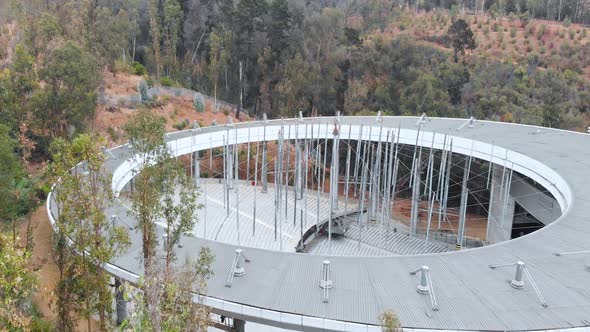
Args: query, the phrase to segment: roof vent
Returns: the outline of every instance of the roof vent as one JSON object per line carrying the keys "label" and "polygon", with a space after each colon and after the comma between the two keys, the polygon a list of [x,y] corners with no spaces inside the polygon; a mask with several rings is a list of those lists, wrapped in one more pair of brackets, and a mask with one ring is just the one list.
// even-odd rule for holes
{"label": "roof vent", "polygon": [[229,275],[225,285],[227,287],[231,287],[233,282],[233,277],[240,277],[245,275],[245,270],[244,263],[250,261],[243,253],[241,249],[236,249],[234,259],[233,259]]}
{"label": "roof vent", "polygon": [[474,117],[470,117],[469,119],[465,121],[462,125],[457,128],[457,131],[463,130],[462,129],[466,126],[470,127],[468,128],[473,128],[475,122],[475,118]]}
{"label": "roof vent", "polygon": [[417,127],[424,123],[426,123],[427,118],[426,113],[423,113],[416,123],[416,125]]}
{"label": "roof vent", "polygon": [[420,282],[417,287],[417,292],[424,295],[430,295],[432,310],[436,311],[439,310],[438,305],[434,291],[433,284],[430,275],[428,266],[421,266],[420,268],[410,273],[410,275],[415,275],[420,271]]}
{"label": "roof vent", "polygon": [[328,302],[329,296],[329,291],[333,286],[333,282],[330,278],[330,261],[326,260],[324,262],[323,260],[322,274],[322,278],[319,283],[320,287],[324,290],[323,299],[324,303]]}
{"label": "roof vent", "polygon": [[230,126],[234,126],[233,120],[232,120],[231,116],[227,116],[227,120],[226,125],[232,127]]}
{"label": "roof vent", "polygon": [[516,264],[516,271],[514,279],[511,280],[510,283],[511,286],[516,289],[522,289],[524,286],[523,276],[524,272],[525,266],[524,262],[520,261],[519,260]]}
{"label": "roof vent", "polygon": [[430,288],[428,280],[428,273],[429,267],[427,266],[422,266],[420,269],[421,274],[421,278],[420,282],[417,287],[417,292],[421,294],[429,294],[430,292]]}
{"label": "roof vent", "polygon": [[513,279],[508,282],[514,289],[523,289],[525,285],[524,280],[524,275],[529,280],[530,284],[542,305],[544,307],[549,307],[533,278],[531,274],[526,267],[525,263],[521,261],[512,264],[492,265],[488,266],[492,269],[504,267],[516,266],[515,275]]}
{"label": "roof vent", "polygon": [[376,117],[376,121],[375,121],[377,124],[382,123],[382,111],[378,111],[378,113]]}

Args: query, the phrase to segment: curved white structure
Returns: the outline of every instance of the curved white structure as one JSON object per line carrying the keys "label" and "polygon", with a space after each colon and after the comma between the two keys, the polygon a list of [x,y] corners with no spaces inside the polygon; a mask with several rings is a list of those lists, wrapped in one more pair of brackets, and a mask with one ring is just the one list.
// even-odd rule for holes
{"label": "curved white structure", "polygon": [[[215,274],[208,282],[208,296],[206,302],[216,312],[238,318],[291,329],[321,331],[380,331],[377,318],[385,310],[394,310],[405,328],[447,330],[549,330],[590,326],[590,274],[584,267],[590,264],[590,254],[558,256],[554,253],[583,252],[590,250],[590,204],[586,202],[590,194],[590,178],[583,173],[590,168],[589,135],[546,128],[482,121],[466,126],[468,120],[435,118],[423,122],[414,117],[381,117],[383,127],[400,137],[399,143],[442,149],[445,135],[453,140],[453,153],[463,154],[508,167],[534,180],[549,191],[560,205],[562,217],[541,230],[517,239],[480,248],[437,254],[379,257],[338,257],[280,252],[254,248],[244,249],[250,259],[245,276],[235,279],[231,288],[224,286],[236,246],[198,238],[186,238],[178,255],[181,262],[185,256],[196,256],[201,245],[210,247],[215,257],[213,268]],[[182,155],[223,145],[224,138],[234,143],[276,140],[281,126],[291,126],[289,139],[311,137],[332,138],[333,123],[340,121],[340,139],[386,140],[385,130],[380,132],[374,117],[326,117],[237,124],[233,127],[216,126],[167,134],[167,142],[174,155]],[[138,169],[128,146],[124,145],[110,150],[117,157],[106,161],[112,176],[112,190],[119,193]],[[129,251],[106,266],[111,273],[133,283],[143,271],[136,259],[140,244],[135,242]],[[518,261],[525,262],[547,304],[542,306],[535,289],[526,279],[524,289],[515,289],[506,282],[514,277],[514,268],[491,269],[490,265],[514,264]],[[431,299],[415,291],[421,277],[409,274],[421,266],[427,266],[436,292],[437,311],[431,310]],[[322,262],[328,259],[331,263],[331,279],[334,285],[329,291],[329,302],[323,302],[324,290],[317,285],[322,273]],[[119,205],[107,213],[116,213],[130,224],[136,223]],[[54,222],[51,194],[47,202],[50,218]]]}

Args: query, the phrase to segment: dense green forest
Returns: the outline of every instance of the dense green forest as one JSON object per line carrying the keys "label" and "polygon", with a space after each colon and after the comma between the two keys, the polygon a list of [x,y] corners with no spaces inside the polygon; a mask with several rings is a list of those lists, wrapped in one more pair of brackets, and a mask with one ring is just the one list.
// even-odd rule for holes
{"label": "dense green forest", "polygon": [[[28,261],[30,245],[16,246],[16,224],[44,200],[51,184],[84,158],[97,158],[106,144],[95,130],[96,111],[105,97],[105,77],[116,75],[143,76],[135,94],[142,94],[143,104],[124,131],[125,137],[162,143],[160,137],[146,135],[165,132],[164,124],[147,111],[159,103],[143,99],[146,85],[184,87],[236,105],[236,117],[261,118],[265,112],[270,118],[291,117],[301,112],[306,116],[355,115],[359,114],[418,115],[477,118],[580,130],[590,124],[590,46],[586,24],[590,24],[590,0],[178,0],[0,0],[0,198],[0,220],[12,236],[0,236],[0,293],[10,299],[0,304],[0,330],[44,330],[55,325],[59,331],[74,330],[75,320],[101,314],[100,331],[113,327],[105,321],[111,299],[108,290],[92,286],[103,282],[106,275],[96,272],[91,261],[73,259],[70,252],[57,244],[57,257],[62,257],[60,289],[56,323],[42,322],[26,304],[37,283]],[[152,180],[166,182],[163,169],[155,169],[144,185],[158,196],[170,188],[152,188]],[[171,330],[183,329],[172,324],[192,315],[193,308],[167,312]],[[165,208],[136,198],[134,205],[156,215]],[[89,202],[91,210],[75,210],[71,216],[83,218],[89,211],[98,215],[103,205]],[[123,247],[126,238],[99,217],[101,232],[114,232]],[[118,253],[114,248],[95,247],[104,262]],[[148,308],[133,330],[150,330]],[[205,268],[199,276],[174,272],[193,283],[204,283]],[[69,178],[69,193],[80,193],[80,178]],[[59,236],[86,238],[82,230],[70,229]],[[79,309],[65,306],[70,300],[88,300]],[[167,165],[170,177],[182,177],[176,165]],[[85,280],[88,284],[67,284],[68,276]],[[154,231],[149,217],[143,225],[146,235]],[[204,252],[199,266],[208,266],[212,260]],[[166,301],[188,301],[174,292]],[[169,277],[169,271],[156,271],[153,275]],[[169,279],[173,286],[185,283],[179,279]],[[145,263],[149,261],[150,246],[145,248]],[[19,285],[9,282],[21,277]]]}

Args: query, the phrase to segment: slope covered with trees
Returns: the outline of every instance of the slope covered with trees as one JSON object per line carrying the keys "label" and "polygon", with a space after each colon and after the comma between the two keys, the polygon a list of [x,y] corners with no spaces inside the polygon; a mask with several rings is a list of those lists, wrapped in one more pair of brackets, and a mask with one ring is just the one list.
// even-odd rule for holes
{"label": "slope covered with trees", "polygon": [[[30,247],[16,244],[16,224],[44,199],[51,183],[62,177],[66,194],[81,196],[87,209],[83,210],[69,202],[61,202],[66,210],[55,248],[61,277],[58,281],[57,329],[71,331],[79,318],[91,325],[91,316],[98,316],[98,329],[109,330],[110,294],[103,286],[106,275],[94,268],[118,254],[128,241],[120,229],[111,229],[99,212],[112,198],[109,192],[90,193],[78,174],[67,174],[67,170],[82,160],[92,160],[98,172],[102,147],[108,143],[101,138],[99,113],[116,105],[108,104],[119,74],[133,84],[122,89],[139,101],[127,109],[131,122],[124,128],[109,128],[108,136],[152,141],[154,151],[162,147],[162,134],[167,127],[156,115],[175,108],[166,106],[166,100],[148,95],[149,87],[184,87],[232,104],[235,117],[291,117],[301,112],[306,116],[345,114],[427,115],[487,119],[581,130],[590,124],[590,36],[590,2],[586,0],[201,0],[0,0],[0,178],[0,217],[9,236],[0,236],[1,266],[7,266],[0,278],[6,280],[32,270],[27,264]],[[179,289],[188,285],[204,289],[212,258],[205,250],[197,263],[202,273],[195,275],[169,265],[174,259],[173,245],[169,245],[165,267],[150,266],[156,241],[153,236],[153,219],[163,216],[171,225],[171,244],[191,225],[189,218],[196,207],[187,204],[185,209],[154,204],[162,196],[170,198],[173,193],[167,182],[186,183],[184,194],[192,201],[192,189],[179,164],[163,162],[143,174],[147,197],[133,197],[134,211],[141,216],[142,260],[149,273],[142,286],[144,296],[136,299],[140,315],[129,324],[134,330],[154,329],[153,322],[163,322],[173,329],[206,316],[206,308],[192,307]],[[22,310],[36,285],[34,274],[0,307],[0,325],[15,330],[29,328],[33,323]],[[76,256],[64,243],[66,237],[79,240],[75,249],[88,248],[89,256]],[[195,105],[196,112],[209,113],[201,94],[186,103]],[[171,113],[176,129],[186,128],[190,122]],[[112,234],[116,245],[105,240],[101,234]],[[180,310],[171,310],[169,303],[182,303]],[[74,308],[66,306],[72,299],[82,304]],[[86,227],[79,227],[70,220],[84,220]],[[160,317],[153,308],[164,308]],[[167,281],[164,291],[156,286]],[[95,202],[88,197],[102,196]],[[6,282],[4,290],[14,286]]]}

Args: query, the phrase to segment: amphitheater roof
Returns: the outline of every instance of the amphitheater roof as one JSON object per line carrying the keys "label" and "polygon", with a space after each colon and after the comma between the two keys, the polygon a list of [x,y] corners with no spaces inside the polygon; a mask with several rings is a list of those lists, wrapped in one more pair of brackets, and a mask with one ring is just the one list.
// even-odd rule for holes
{"label": "amphitheater roof", "polygon": [[[197,238],[183,238],[178,262],[184,262],[186,257],[195,257],[202,246],[209,246],[215,256],[213,267],[214,274],[208,281],[208,303],[218,310],[250,319],[258,317],[262,322],[296,328],[307,328],[319,330],[372,330],[371,325],[377,325],[379,315],[386,310],[394,310],[405,328],[456,330],[542,330],[590,326],[590,273],[585,266],[590,264],[590,254],[556,256],[555,253],[590,251],[590,175],[590,135],[546,128],[476,120],[471,127],[462,119],[431,118],[417,126],[420,119],[413,117],[383,117],[383,126],[394,131],[401,129],[408,142],[415,140],[417,128],[423,134],[419,144],[430,145],[431,134],[454,136],[457,152],[467,154],[472,149],[475,156],[500,164],[506,163],[517,171],[533,178],[550,190],[560,203],[563,213],[558,220],[540,230],[514,240],[474,249],[425,255],[374,257],[344,257],[281,252],[256,248],[243,248],[251,262],[246,265],[246,275],[235,279],[231,288],[225,286],[236,245]],[[191,150],[217,144],[218,136],[231,130],[226,125],[192,130],[166,135],[170,146],[180,154],[189,153],[180,142],[195,135],[199,138],[191,143]],[[140,235],[132,234],[132,247],[124,254],[111,262],[110,271],[130,280],[141,274],[142,268],[137,259],[141,251]],[[521,291],[510,287],[508,281],[514,276],[514,268],[491,269],[489,265],[514,263],[524,261],[549,306],[543,307],[529,282]],[[111,150],[113,156],[106,164],[114,174],[113,187],[117,192],[129,179],[131,153],[128,144]],[[279,125],[312,125],[326,129],[324,135],[330,138],[335,117],[268,121],[266,139],[273,139],[273,133]],[[429,297],[415,292],[419,277],[409,273],[423,265],[429,266],[439,307],[438,311],[431,310]],[[323,260],[330,260],[334,287],[329,290],[329,302],[322,302],[323,292],[318,285]],[[360,125],[377,128],[375,117],[340,117],[341,135],[347,135],[348,126],[357,131]],[[250,140],[258,140],[263,123],[258,122],[236,124],[236,128],[251,131]],[[105,213],[118,215],[132,226],[135,222],[122,206],[115,206]],[[181,144],[184,148],[176,149],[174,144]],[[241,133],[236,139],[246,140]]]}

